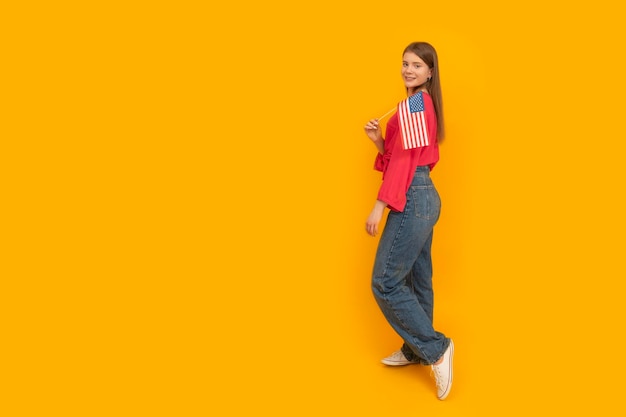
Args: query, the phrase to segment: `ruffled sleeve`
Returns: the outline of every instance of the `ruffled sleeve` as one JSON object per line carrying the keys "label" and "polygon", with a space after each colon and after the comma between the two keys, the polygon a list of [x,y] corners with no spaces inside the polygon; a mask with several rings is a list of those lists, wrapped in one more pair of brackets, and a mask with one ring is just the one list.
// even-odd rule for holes
{"label": "ruffled sleeve", "polygon": [[397,114],[393,114],[389,120],[386,127],[385,134],[386,139],[384,142],[384,154],[377,153],[374,163],[374,169],[378,171],[383,172],[383,177],[389,165],[391,158],[393,149],[395,144],[396,136],[398,129],[398,119]]}
{"label": "ruffled sleeve", "polygon": [[378,193],[377,199],[386,203],[391,210],[400,212],[404,210],[406,203],[406,193],[412,180],[419,156],[422,148],[413,149],[405,151],[401,149],[401,145],[398,141],[393,159],[389,160],[383,175],[383,180]]}
{"label": "ruffled sleeve", "polygon": [[378,153],[376,156],[374,164],[374,169],[381,172],[385,172],[388,165],[391,157],[390,153],[386,152],[385,155]]}

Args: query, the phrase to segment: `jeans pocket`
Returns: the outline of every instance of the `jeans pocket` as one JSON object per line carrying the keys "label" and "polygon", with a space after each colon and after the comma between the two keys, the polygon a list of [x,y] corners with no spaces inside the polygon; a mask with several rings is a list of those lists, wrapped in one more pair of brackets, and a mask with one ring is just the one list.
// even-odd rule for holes
{"label": "jeans pocket", "polygon": [[422,185],[418,186],[412,186],[411,188],[413,196],[415,215],[416,217],[428,220],[437,220],[440,214],[441,204],[439,195],[433,185]]}

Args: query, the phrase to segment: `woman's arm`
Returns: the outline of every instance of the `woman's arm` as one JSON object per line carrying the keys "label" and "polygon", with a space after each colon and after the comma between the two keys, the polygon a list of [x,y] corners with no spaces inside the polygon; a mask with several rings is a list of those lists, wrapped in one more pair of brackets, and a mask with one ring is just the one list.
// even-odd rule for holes
{"label": "woman's arm", "polygon": [[378,119],[371,119],[365,126],[365,132],[370,139],[374,144],[381,155],[384,154],[384,139],[382,136],[382,131],[379,125]]}

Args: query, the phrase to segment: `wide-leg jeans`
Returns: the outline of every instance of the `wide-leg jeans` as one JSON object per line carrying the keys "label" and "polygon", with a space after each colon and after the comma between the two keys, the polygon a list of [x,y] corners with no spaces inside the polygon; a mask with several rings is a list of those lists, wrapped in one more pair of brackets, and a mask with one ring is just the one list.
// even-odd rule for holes
{"label": "wide-leg jeans", "polygon": [[390,211],[378,246],[373,270],[372,285],[373,294],[383,314],[392,327],[404,341],[402,351],[408,359],[427,365],[435,363],[443,354],[451,341],[444,334],[433,330],[433,319],[434,297],[432,282],[433,274],[431,252],[433,229],[440,216],[441,204],[439,195],[430,177],[430,170],[426,165],[416,168],[414,177],[406,196],[407,200],[404,211],[400,212]]}

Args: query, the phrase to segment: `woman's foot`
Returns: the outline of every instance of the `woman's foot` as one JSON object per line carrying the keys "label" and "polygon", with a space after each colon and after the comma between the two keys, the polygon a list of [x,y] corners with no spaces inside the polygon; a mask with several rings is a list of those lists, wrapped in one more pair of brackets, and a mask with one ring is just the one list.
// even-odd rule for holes
{"label": "woman's foot", "polygon": [[402,352],[402,349],[394,352],[389,356],[381,360],[383,364],[391,366],[402,366],[412,364],[417,364],[420,362],[416,361],[408,360]]}
{"label": "woman's foot", "polygon": [[451,388],[453,377],[453,363],[454,345],[452,340],[450,340],[450,344],[438,362],[432,365],[433,373],[435,377],[438,392],[437,395],[440,400],[444,400],[448,395]]}

